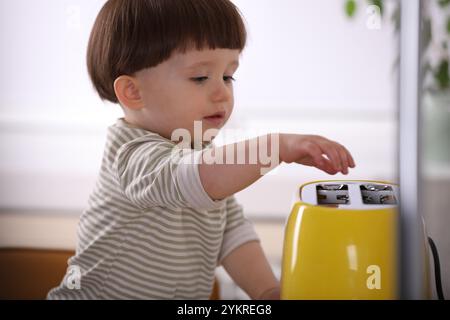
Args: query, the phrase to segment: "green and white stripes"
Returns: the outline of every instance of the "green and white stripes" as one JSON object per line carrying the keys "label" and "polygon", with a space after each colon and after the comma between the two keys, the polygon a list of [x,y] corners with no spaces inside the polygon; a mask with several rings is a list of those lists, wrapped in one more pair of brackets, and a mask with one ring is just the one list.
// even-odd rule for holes
{"label": "green and white stripes", "polygon": [[[81,271],[79,290],[66,284],[73,279],[69,272],[58,287],[50,291],[48,299],[208,299],[212,290],[215,269],[226,255],[243,243],[258,239],[251,223],[244,217],[242,207],[233,196],[219,201],[213,201],[204,190],[199,177],[197,165],[172,152],[175,144],[155,133],[127,126],[120,118],[116,124],[109,128],[102,164],[96,185],[89,199],[87,207],[81,215],[78,227],[78,242],[75,256],[68,261],[68,271],[75,267]],[[193,150],[183,156],[200,157],[202,150]]]}

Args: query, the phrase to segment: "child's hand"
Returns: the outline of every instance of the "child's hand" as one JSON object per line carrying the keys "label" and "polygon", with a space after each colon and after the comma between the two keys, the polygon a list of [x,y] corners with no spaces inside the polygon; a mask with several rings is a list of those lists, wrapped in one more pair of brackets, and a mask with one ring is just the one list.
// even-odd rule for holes
{"label": "child's hand", "polygon": [[309,166],[313,166],[330,174],[335,174],[339,171],[347,175],[349,167],[354,168],[355,164],[350,152],[343,146],[336,142],[332,141],[320,136],[312,135],[286,134],[280,134],[279,138],[280,146],[280,161],[288,163],[296,162],[297,163]]}

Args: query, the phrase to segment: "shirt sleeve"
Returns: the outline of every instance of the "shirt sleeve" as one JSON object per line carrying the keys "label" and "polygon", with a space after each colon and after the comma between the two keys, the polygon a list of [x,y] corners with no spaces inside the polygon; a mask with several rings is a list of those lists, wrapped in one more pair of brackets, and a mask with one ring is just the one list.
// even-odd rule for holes
{"label": "shirt sleeve", "polygon": [[120,183],[125,194],[132,203],[142,209],[158,206],[165,206],[176,210],[182,207],[189,207],[198,210],[205,210],[216,209],[224,206],[226,199],[214,200],[206,193],[200,179],[198,167],[204,150],[183,149],[177,148],[175,144],[164,141],[135,141],[125,144],[118,152],[116,158],[118,177]]}
{"label": "shirt sleeve", "polygon": [[245,243],[252,241],[260,241],[258,236],[251,221],[246,218],[243,213],[243,206],[237,202],[235,196],[227,197],[226,210],[226,223],[222,245],[218,259],[218,265],[221,265],[224,258],[234,250]]}

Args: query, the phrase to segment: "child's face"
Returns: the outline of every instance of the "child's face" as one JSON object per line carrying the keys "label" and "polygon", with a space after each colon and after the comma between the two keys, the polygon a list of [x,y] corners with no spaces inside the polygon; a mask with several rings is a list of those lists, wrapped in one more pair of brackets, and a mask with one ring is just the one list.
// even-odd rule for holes
{"label": "child's face", "polygon": [[[173,54],[171,58],[155,67],[139,71],[136,75],[144,104],[140,117],[140,122],[146,129],[156,132],[169,139],[175,129],[182,128],[189,130],[194,138],[194,121],[201,121],[203,132],[208,129],[213,128],[219,129],[224,126],[232,112],[234,104],[232,77],[237,69],[239,62],[239,50],[223,49],[213,50],[190,50],[183,54],[177,52]],[[205,118],[218,113],[222,115],[213,119]]]}

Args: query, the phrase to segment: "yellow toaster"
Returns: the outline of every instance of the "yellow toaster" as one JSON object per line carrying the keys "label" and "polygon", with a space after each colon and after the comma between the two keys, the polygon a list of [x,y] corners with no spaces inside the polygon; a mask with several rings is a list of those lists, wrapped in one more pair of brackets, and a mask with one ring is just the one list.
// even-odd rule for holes
{"label": "yellow toaster", "polygon": [[398,241],[397,237],[398,215],[397,209],[399,189],[397,185],[388,182],[355,180],[348,181],[336,180],[312,182],[302,185],[296,194],[291,212],[286,224],[282,262],[281,285],[281,299],[398,299]]}

